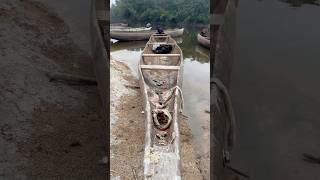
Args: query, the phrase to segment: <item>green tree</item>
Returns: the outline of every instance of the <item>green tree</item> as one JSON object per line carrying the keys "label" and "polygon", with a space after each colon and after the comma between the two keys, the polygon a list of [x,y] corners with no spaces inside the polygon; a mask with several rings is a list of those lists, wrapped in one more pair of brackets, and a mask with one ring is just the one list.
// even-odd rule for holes
{"label": "green tree", "polygon": [[178,25],[193,24],[203,24],[205,25],[209,23],[209,0],[117,0],[115,5],[111,6],[111,21],[126,20],[131,26],[138,25],[143,25],[150,21],[153,24],[160,24],[168,26]]}

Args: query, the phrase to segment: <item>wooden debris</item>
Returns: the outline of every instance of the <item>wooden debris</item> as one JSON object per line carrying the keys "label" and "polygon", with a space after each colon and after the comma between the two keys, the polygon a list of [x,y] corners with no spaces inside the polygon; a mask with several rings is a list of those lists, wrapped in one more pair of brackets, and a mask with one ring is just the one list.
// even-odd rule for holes
{"label": "wooden debris", "polygon": [[46,74],[49,79],[49,82],[60,82],[65,83],[71,85],[97,85],[97,83],[96,79],[85,77],[78,76],[64,73],[57,73],[47,72]]}
{"label": "wooden debris", "polygon": [[124,85],[125,87],[133,89],[140,89],[140,86],[132,85]]}
{"label": "wooden debris", "polygon": [[186,115],[182,114],[182,115],[184,118],[188,119],[190,118]]}
{"label": "wooden debris", "polygon": [[135,180],[137,180],[137,176],[134,168],[132,167],[131,167],[133,174]]}
{"label": "wooden debris", "polygon": [[304,156],[303,160],[311,163],[320,164],[320,158],[318,157],[316,157],[310,154],[304,153],[303,154],[303,158]]}
{"label": "wooden debris", "polygon": [[233,172],[241,176],[246,178],[250,178],[250,176],[249,175],[238,170],[230,166],[227,165],[225,166]]}
{"label": "wooden debris", "polygon": [[175,137],[175,132],[172,133],[172,138],[170,142],[171,145],[175,139],[176,135]]}

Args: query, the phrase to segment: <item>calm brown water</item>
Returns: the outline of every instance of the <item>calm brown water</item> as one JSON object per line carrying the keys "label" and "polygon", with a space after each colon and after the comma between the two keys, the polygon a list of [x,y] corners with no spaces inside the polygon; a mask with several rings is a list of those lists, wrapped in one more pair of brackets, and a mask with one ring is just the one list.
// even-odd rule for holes
{"label": "calm brown water", "polygon": [[243,171],[248,172],[252,180],[320,180],[320,165],[303,161],[302,154],[307,152],[320,158],[320,85],[319,81],[320,73],[320,25],[319,21],[320,13],[320,7],[308,4],[295,7],[291,6],[313,1],[286,1],[292,4],[274,0],[267,1],[245,0],[239,2],[239,6],[237,10],[237,29],[236,52],[233,66],[232,83],[231,88],[233,101],[237,119],[237,142],[233,156],[233,166]]}
{"label": "calm brown water", "polygon": [[[185,102],[184,114],[188,116],[190,125],[197,144],[202,146],[208,150],[209,146],[208,144],[204,144],[204,138],[209,138],[209,122],[210,116],[205,111],[210,109],[210,88],[209,79],[210,79],[209,50],[197,45],[196,36],[196,31],[186,31],[183,37],[176,39],[183,52],[184,60],[183,90]],[[147,41],[137,41],[135,42],[117,42],[111,45],[111,56],[115,59],[126,63],[132,70],[133,74],[137,77],[138,62],[142,51]]]}

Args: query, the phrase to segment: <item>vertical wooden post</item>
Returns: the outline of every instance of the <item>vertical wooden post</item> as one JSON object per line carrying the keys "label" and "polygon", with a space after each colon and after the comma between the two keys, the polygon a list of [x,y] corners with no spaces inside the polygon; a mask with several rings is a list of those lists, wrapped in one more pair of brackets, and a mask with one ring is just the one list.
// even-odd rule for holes
{"label": "vertical wooden post", "polygon": [[[110,124],[109,119],[110,109],[109,101],[110,103],[110,91],[109,93],[110,85],[110,75],[109,46],[110,46],[109,39],[109,29],[108,31],[109,25],[109,5],[106,0],[91,0],[91,15],[90,22],[91,44],[91,51],[95,73],[98,84],[98,88],[101,99],[102,109],[104,117],[106,121],[107,129],[105,130],[109,130]],[[110,178],[110,171],[109,173],[110,166],[109,151],[110,147],[106,143],[106,148],[107,150],[106,155],[108,158],[106,172],[106,179]],[[111,139],[107,136],[107,143]]]}
{"label": "vertical wooden post", "polygon": [[[211,52],[210,57],[211,66],[210,77],[218,79],[229,89],[234,46],[235,24],[235,0],[214,0],[210,7],[210,14],[211,18],[210,33],[211,39],[210,48]],[[211,179],[216,180],[225,179],[226,173],[226,168],[224,167],[225,157],[224,152],[229,150],[226,144],[227,138],[228,121],[231,119],[228,114],[226,100],[221,91],[215,84],[211,83],[211,119],[210,128],[213,132],[212,133],[210,145],[211,151],[211,161],[213,161],[210,168],[211,174]]]}
{"label": "vertical wooden post", "polygon": [[109,5],[106,0],[96,0],[96,14],[98,22],[103,38],[103,39],[107,52],[109,52],[109,48],[110,46],[108,44],[110,37],[109,28],[111,27],[109,26],[110,22],[109,15],[110,9]]}

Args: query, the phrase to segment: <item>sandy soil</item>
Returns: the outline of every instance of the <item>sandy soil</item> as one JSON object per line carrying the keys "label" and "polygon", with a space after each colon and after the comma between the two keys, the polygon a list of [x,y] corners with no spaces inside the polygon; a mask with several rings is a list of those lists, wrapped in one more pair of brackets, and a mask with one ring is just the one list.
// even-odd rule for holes
{"label": "sandy soil", "polygon": [[101,117],[99,97],[96,86],[72,86],[67,84],[49,81],[46,72],[58,72],[94,78],[92,61],[86,52],[82,51],[70,37],[69,27],[57,14],[49,10],[43,4],[28,0],[0,0],[0,137],[0,179],[106,179],[106,165],[99,163],[105,154],[106,136],[106,127],[105,120]]}
{"label": "sandy soil", "polygon": [[[129,68],[125,64],[111,59],[111,119],[111,147],[110,151],[111,157],[110,164],[111,162],[111,172],[113,179],[134,179],[134,171],[138,179],[143,179],[143,163],[144,141],[145,132],[144,131],[144,114],[142,114],[143,108],[142,98],[140,92],[138,81],[135,76],[132,75]],[[182,178],[185,180],[196,180],[204,179],[199,168],[199,161],[196,156],[193,145],[191,131],[187,119],[181,119],[180,124],[181,128],[182,168]]]}

